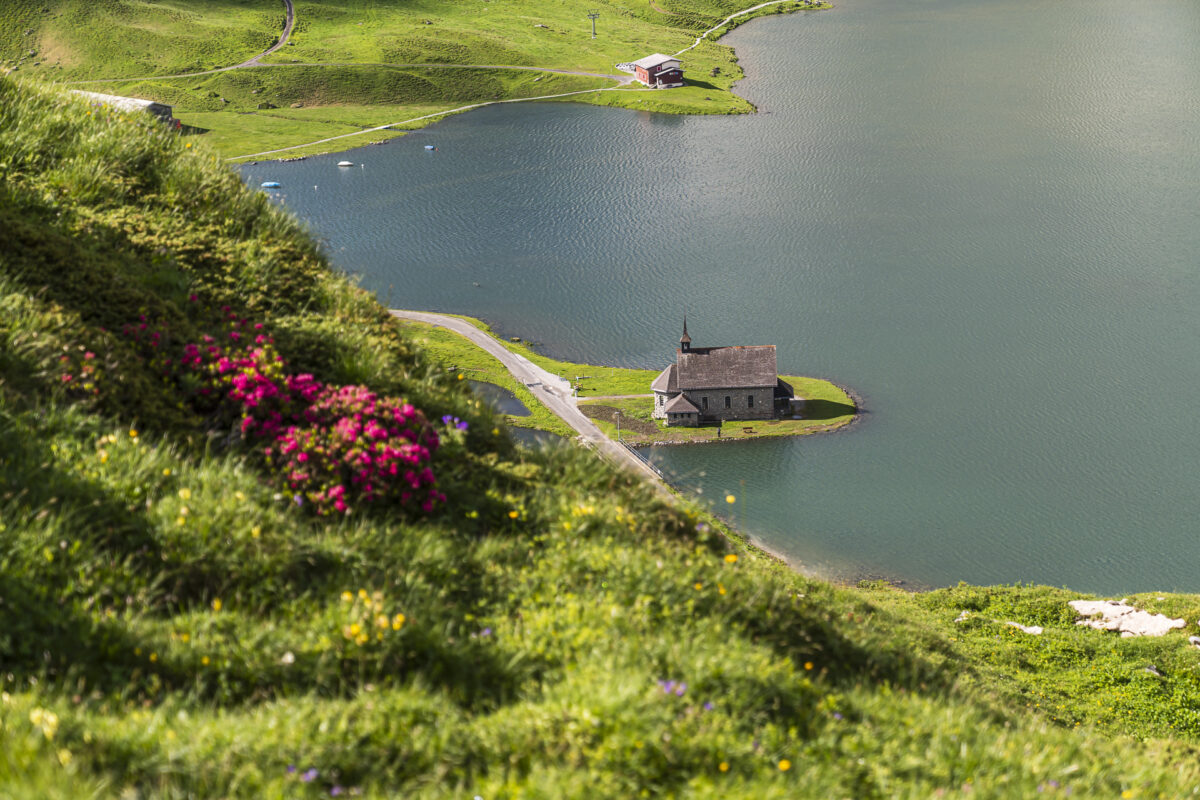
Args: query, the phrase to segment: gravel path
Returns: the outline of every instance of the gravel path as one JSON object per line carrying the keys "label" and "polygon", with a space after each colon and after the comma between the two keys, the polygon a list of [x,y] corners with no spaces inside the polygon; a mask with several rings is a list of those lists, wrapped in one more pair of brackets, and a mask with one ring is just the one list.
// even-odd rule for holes
{"label": "gravel path", "polygon": [[392,309],[390,313],[398,318],[424,322],[445,328],[460,334],[495,357],[551,411],[580,434],[584,441],[613,463],[632,469],[640,476],[650,479],[664,496],[673,497],[662,483],[660,477],[626,448],[605,436],[596,425],[577,408],[569,382],[534,364],[526,358],[507,349],[493,337],[466,321],[455,317],[440,314]]}
{"label": "gravel path", "polygon": [[271,54],[283,47],[287,42],[294,28],[295,16],[294,6],[292,0],[283,0],[286,10],[285,25],[282,33],[278,40],[274,45],[258,55],[232,68],[233,69],[259,65],[259,60],[263,57]]}

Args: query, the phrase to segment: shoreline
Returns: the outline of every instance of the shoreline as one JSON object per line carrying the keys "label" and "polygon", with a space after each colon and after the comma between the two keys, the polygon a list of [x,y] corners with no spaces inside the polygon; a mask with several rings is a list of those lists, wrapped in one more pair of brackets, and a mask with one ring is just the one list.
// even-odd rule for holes
{"label": "shoreline", "polygon": [[[648,469],[639,464],[636,472],[655,486],[661,495],[694,508],[729,540],[772,561],[797,574],[851,588],[864,581],[881,581],[905,591],[921,591],[929,587],[917,587],[906,579],[869,569],[853,569],[848,572],[824,571],[810,567],[802,560],[789,557],[748,531],[739,530],[717,513],[716,507],[702,507],[655,467]],[[419,326],[440,327],[437,323],[401,316],[414,313],[392,310],[397,321],[409,328],[407,335],[424,346],[429,357],[436,362],[446,363],[448,358],[458,355],[450,366],[471,379],[488,383],[510,391],[532,412],[536,409],[559,413],[545,406],[541,395],[528,391],[529,387],[500,379],[495,375],[480,374],[475,362],[464,364],[460,354],[428,339],[432,332]],[[423,316],[440,316],[464,322],[519,359],[534,363],[552,375],[556,365],[565,365],[557,369],[575,368],[575,364],[539,355],[523,340],[506,340],[497,335],[486,321],[463,314],[433,314],[417,312]],[[839,433],[856,424],[863,415],[861,395],[834,382],[827,382],[839,389],[854,403],[855,411],[848,421],[830,429],[786,434],[787,438],[822,433]],[[633,373],[635,378],[645,377],[636,373],[653,373],[653,370],[630,370],[623,368],[590,366],[598,371],[610,370],[610,380],[619,380]],[[714,439],[710,441],[673,442],[669,444],[705,444],[729,441],[748,441],[784,437],[777,435]],[[483,353],[483,348],[460,333],[446,329],[467,347]],[[575,445],[587,446],[587,437],[575,430],[567,436]],[[563,435],[563,431],[553,430],[537,425],[510,425],[511,428],[545,431]],[[613,447],[624,450],[607,432],[597,428],[596,432]],[[634,448],[655,446],[650,444],[629,445]]]}

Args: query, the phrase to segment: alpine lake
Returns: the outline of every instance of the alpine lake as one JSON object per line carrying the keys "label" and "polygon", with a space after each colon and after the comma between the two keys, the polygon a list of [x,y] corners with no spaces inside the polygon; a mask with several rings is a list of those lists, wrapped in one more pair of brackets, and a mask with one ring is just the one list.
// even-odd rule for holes
{"label": "alpine lake", "polygon": [[915,588],[957,583],[1041,583],[1094,592],[1200,591],[1200,415],[1190,410],[1200,377],[1200,4],[1171,1],[843,0],[833,10],[756,19],[727,36],[748,75],[738,88],[761,113],[734,117],[678,117],[555,102],[495,106],[460,115],[385,145],[291,163],[264,162],[242,168],[249,184],[278,179],[280,201],[312,226],[337,264],[395,307],[473,314],[555,356],[589,363],[661,368],[673,359],[685,313],[694,345],[776,344],[780,372],[829,377],[863,399],[861,421],[839,434],[712,445],[652,448],[649,453],[681,490],[707,499],[754,539],[810,571],[841,579],[888,577]]}

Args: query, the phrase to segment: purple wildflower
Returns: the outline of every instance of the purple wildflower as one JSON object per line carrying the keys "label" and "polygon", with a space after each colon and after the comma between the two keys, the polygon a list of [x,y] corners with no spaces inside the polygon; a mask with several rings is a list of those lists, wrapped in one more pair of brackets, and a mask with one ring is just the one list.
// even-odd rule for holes
{"label": "purple wildflower", "polygon": [[834,712],[832,715],[834,719],[840,721],[844,719],[843,715],[839,712]]}
{"label": "purple wildflower", "polygon": [[441,418],[442,424],[449,425],[454,418],[451,414],[446,414]]}
{"label": "purple wildflower", "polygon": [[467,422],[460,420],[456,420],[456,424],[455,427],[459,430],[463,430],[463,431],[467,430],[469,426]]}
{"label": "purple wildflower", "polygon": [[687,689],[687,684],[681,682],[675,689],[674,693],[678,696],[683,696]]}
{"label": "purple wildflower", "polygon": [[342,786],[334,785],[330,790],[330,796],[339,796],[343,794],[344,790]]}
{"label": "purple wildflower", "polygon": [[295,494],[293,499],[297,506],[303,506],[303,499],[301,495]]}
{"label": "purple wildflower", "polygon": [[711,701],[703,703],[703,709],[706,711],[712,711],[715,707],[713,703]]}
{"label": "purple wildflower", "polygon": [[317,778],[319,774],[317,768],[310,768],[300,775],[300,780],[306,783],[311,782]]}
{"label": "purple wildflower", "polygon": [[486,627],[480,632],[480,636],[485,637],[491,635],[493,631],[490,627]]}
{"label": "purple wildflower", "polygon": [[295,773],[297,768],[294,764],[289,764],[286,769],[286,773],[290,775]]}

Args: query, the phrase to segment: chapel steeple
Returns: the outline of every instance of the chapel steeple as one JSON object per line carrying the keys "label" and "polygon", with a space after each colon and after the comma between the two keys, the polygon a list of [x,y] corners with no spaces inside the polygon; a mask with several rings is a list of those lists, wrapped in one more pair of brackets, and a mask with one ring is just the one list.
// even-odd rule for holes
{"label": "chapel steeple", "polygon": [[687,330],[686,316],[685,314],[683,325],[683,333],[680,339],[680,350],[683,352],[689,352],[691,345],[691,339]]}

